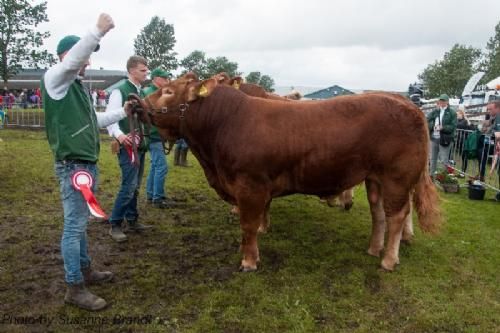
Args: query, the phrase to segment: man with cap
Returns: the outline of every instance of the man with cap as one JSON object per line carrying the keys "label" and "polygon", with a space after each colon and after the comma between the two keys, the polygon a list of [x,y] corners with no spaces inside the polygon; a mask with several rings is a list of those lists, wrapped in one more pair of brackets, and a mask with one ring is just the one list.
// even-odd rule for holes
{"label": "man with cap", "polygon": [[[146,191],[147,193],[147,202],[152,203],[154,207],[161,208],[171,208],[177,205],[173,200],[168,200],[165,191],[165,179],[168,172],[168,166],[164,148],[164,143],[156,127],[152,126],[151,125],[149,149],[151,161],[151,165],[147,181]],[[143,90],[144,97],[154,92],[159,88],[170,81],[171,74],[160,67],[157,67],[151,73],[151,84]]]}
{"label": "man with cap", "polygon": [[98,173],[97,162],[100,148],[99,137],[99,129],[126,117],[126,113],[130,113],[132,108],[130,103],[112,113],[95,113],[88,90],[81,83],[91,54],[99,49],[99,41],[115,26],[111,16],[103,13],[98,17],[97,24],[81,38],[71,35],[65,37],[57,44],[57,52],[60,62],[48,69],[41,81],[41,89],[44,102],[46,131],[49,144],[55,158],[55,171],[59,181],[64,214],[64,224],[61,245],[61,250],[64,263],[65,279],[68,288],[64,298],[65,302],[87,310],[100,310],[106,306],[106,301],[87,290],[85,286],[90,284],[110,281],[114,275],[110,272],[100,272],[93,269],[88,255],[86,230],[90,211],[82,193],[76,189],[72,177],[77,172],[83,172],[92,186],[92,191],[95,191]]}
{"label": "man with cap", "polygon": [[455,133],[457,124],[457,117],[455,111],[449,107],[449,95],[441,94],[437,103],[437,108],[430,112],[427,118],[431,141],[430,166],[430,175],[433,177],[437,167],[437,160],[444,164],[448,164],[450,151]]}
{"label": "man with cap", "polygon": [[[107,127],[109,134],[119,143],[117,151],[117,156],[122,178],[121,185],[114,204],[109,221],[111,225],[109,234],[114,241],[119,242],[127,241],[126,231],[140,232],[152,227],[139,222],[138,201],[139,191],[144,170],[144,164],[145,154],[148,148],[148,137],[144,135],[142,140],[138,134],[142,131],[145,134],[145,125],[141,122],[137,123],[137,128],[130,128],[130,123],[126,118]],[[133,55],[127,61],[126,67],[128,75],[128,79],[111,92],[106,112],[113,112],[117,109],[122,108],[128,97],[132,93],[143,97],[142,89],[142,85],[146,79],[148,72],[147,60],[141,56]],[[134,139],[137,147],[137,157],[134,151],[131,155],[133,143]],[[123,226],[125,219],[128,225],[127,230]]]}

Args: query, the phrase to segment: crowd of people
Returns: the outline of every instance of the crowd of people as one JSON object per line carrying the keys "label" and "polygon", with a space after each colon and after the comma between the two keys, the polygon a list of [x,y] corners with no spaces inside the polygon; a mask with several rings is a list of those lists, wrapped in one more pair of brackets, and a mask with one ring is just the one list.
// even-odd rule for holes
{"label": "crowd of people", "polygon": [[39,87],[35,89],[18,89],[14,90],[4,89],[0,96],[0,109],[6,110],[10,110],[14,108],[20,108],[24,109],[33,108],[41,108],[42,104],[41,91]]}
{"label": "crowd of people", "polygon": [[[431,144],[430,151],[430,173],[432,177],[436,173],[438,164],[445,165],[450,165],[452,158],[451,148],[458,150],[462,161],[461,171],[465,173],[468,167],[469,159],[473,158],[478,160],[479,169],[477,177],[479,181],[484,182],[489,159],[493,156],[491,168],[489,174],[491,175],[496,171],[499,175],[499,188],[500,186],[500,169],[497,162],[500,157],[500,99],[492,99],[487,105],[487,114],[484,121],[478,126],[473,125],[468,119],[463,108],[459,108],[456,112],[449,104],[449,98],[445,93],[439,97],[437,104],[437,108],[430,112],[427,116]],[[500,192],[496,194],[496,200],[500,202]],[[457,130],[461,132],[457,134]]]}

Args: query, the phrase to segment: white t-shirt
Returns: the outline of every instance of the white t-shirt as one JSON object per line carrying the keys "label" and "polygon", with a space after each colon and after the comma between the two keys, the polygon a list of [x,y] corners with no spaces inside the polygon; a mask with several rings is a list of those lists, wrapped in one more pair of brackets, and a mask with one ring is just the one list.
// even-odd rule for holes
{"label": "white t-shirt", "polygon": [[442,121],[445,110],[445,108],[442,108],[441,107],[439,116],[435,118],[433,132],[432,137],[438,139],[440,138],[440,129],[439,129],[442,124]]}

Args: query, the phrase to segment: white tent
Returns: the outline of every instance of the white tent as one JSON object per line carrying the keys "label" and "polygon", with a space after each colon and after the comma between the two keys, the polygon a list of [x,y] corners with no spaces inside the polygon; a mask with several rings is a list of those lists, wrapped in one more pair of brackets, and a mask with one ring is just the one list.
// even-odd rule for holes
{"label": "white tent", "polygon": [[496,78],[487,83],[486,85],[489,89],[493,89],[500,90],[500,76]]}

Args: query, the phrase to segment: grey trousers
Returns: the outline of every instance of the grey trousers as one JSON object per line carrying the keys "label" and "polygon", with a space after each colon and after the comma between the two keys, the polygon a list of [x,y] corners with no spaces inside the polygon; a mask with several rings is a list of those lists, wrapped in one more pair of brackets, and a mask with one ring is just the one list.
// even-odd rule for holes
{"label": "grey trousers", "polygon": [[430,143],[430,175],[434,175],[437,168],[439,161],[439,166],[443,166],[448,163],[449,159],[450,150],[452,146],[452,144],[446,147],[440,145],[438,139],[431,138]]}

